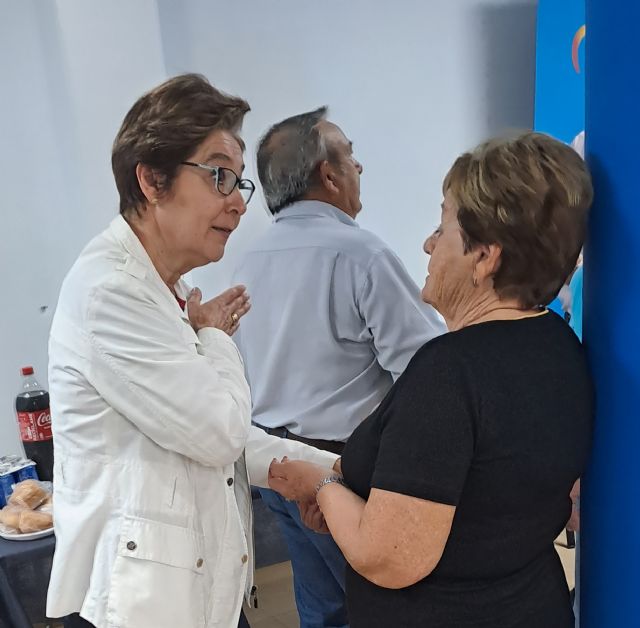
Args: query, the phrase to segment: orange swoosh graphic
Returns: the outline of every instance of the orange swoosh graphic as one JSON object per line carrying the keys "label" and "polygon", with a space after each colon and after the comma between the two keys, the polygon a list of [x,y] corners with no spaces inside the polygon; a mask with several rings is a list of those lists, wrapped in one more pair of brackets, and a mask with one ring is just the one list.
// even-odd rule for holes
{"label": "orange swoosh graphic", "polygon": [[582,25],[576,32],[573,39],[572,46],[572,63],[575,71],[579,74],[580,72],[579,58],[578,55],[579,51],[579,47],[581,43],[585,37],[586,33],[586,26]]}

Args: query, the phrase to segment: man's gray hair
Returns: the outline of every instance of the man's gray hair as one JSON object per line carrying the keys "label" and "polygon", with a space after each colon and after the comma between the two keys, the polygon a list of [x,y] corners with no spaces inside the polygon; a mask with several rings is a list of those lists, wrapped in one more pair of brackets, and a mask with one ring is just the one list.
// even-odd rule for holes
{"label": "man's gray hair", "polygon": [[260,140],[257,153],[257,162],[258,174],[269,210],[274,214],[303,197],[313,186],[317,165],[323,161],[331,158],[330,151],[317,127],[318,122],[326,118],[328,110],[326,105],[313,111],[300,114],[286,119],[272,126]]}

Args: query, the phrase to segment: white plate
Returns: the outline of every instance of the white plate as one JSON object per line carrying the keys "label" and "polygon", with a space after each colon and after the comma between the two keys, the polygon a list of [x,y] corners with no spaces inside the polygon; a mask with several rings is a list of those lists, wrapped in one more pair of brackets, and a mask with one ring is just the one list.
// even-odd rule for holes
{"label": "white plate", "polygon": [[40,531],[29,533],[9,533],[0,531],[0,537],[8,540],[19,541],[26,541],[38,539],[44,537],[51,535],[54,531],[53,527]]}

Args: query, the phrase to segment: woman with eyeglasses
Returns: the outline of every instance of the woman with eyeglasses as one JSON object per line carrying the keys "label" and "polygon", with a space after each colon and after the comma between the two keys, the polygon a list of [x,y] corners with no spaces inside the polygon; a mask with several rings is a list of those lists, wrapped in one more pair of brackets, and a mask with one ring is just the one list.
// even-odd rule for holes
{"label": "woman with eyeglasses", "polygon": [[48,594],[47,615],[53,617],[67,616],[66,626],[184,628],[247,626],[241,611],[243,599],[254,597],[250,482],[267,487],[268,466],[274,456],[289,455],[331,467],[338,457],[296,442],[269,436],[250,425],[250,397],[239,352],[230,338],[251,306],[243,286],[236,286],[205,303],[199,290],[191,290],[181,278],[186,272],[221,259],[255,189],[252,181],[242,178],[244,145],[238,133],[249,104],[220,92],[199,75],[184,75],[169,80],[140,98],[126,115],[113,147],[112,166],[120,198],[120,215],[85,248],[64,281],[52,327],[49,350],[49,376],[55,456],[54,475],[56,549]]}

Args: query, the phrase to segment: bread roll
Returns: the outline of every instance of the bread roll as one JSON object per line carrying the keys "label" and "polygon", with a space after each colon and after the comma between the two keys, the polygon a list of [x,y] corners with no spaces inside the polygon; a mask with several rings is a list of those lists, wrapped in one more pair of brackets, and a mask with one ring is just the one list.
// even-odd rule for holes
{"label": "bread roll", "polygon": [[21,510],[19,517],[19,529],[21,533],[28,533],[41,531],[52,527],[53,523],[52,516],[50,513],[28,510]]}
{"label": "bread roll", "polygon": [[42,512],[52,513],[53,511],[53,502],[52,495],[48,494],[47,498],[45,500],[37,509],[37,511]]}
{"label": "bread roll", "polygon": [[0,523],[7,527],[15,530],[16,532],[19,531],[19,525],[20,513],[26,509],[20,506],[10,505],[6,505],[0,512]]}
{"label": "bread roll", "polygon": [[35,509],[46,500],[48,494],[36,480],[29,479],[18,483],[14,486],[14,490],[8,500],[9,504],[23,507],[31,509]]}

